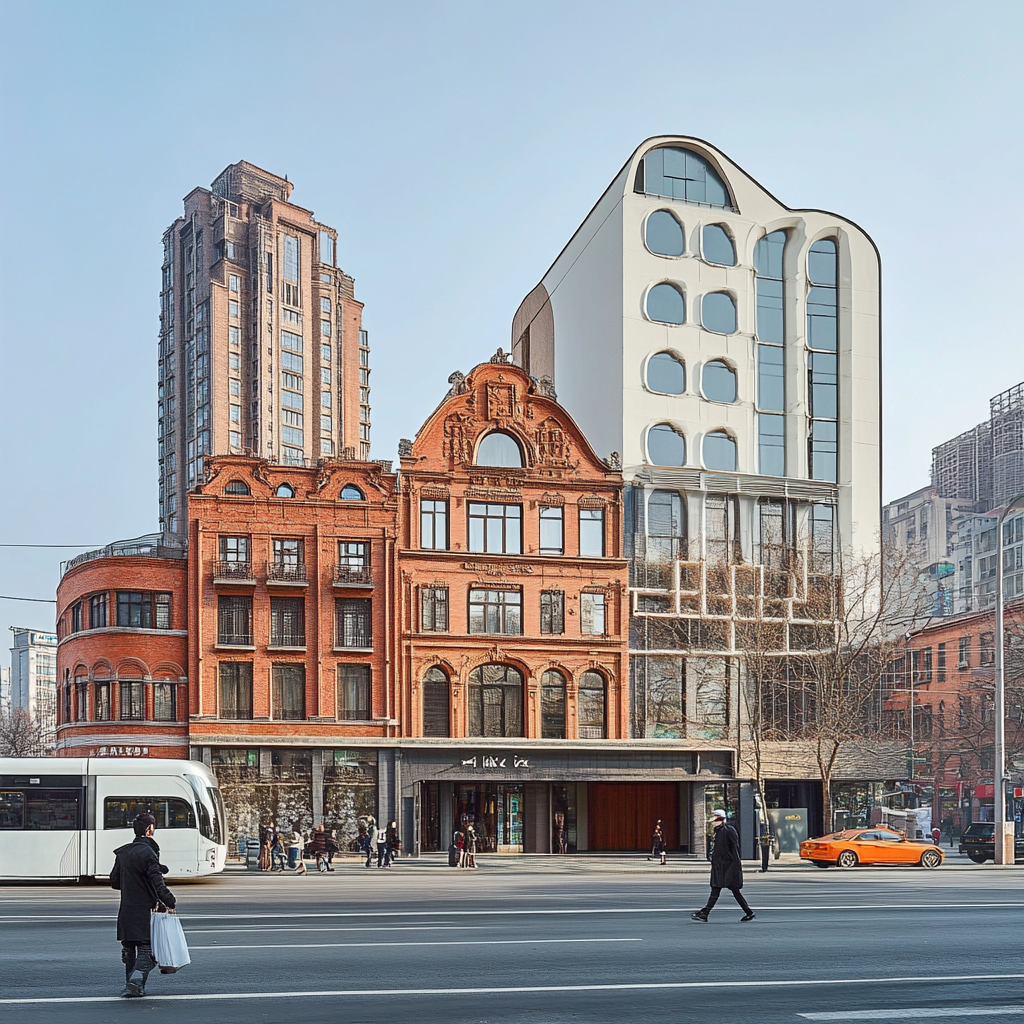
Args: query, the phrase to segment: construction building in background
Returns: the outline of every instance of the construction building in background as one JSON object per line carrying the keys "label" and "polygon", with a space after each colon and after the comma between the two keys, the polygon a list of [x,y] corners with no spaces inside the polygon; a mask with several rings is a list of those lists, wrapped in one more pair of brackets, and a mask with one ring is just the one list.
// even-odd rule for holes
{"label": "construction building in background", "polygon": [[184,213],[164,232],[158,371],[159,492],[161,532],[185,535],[186,495],[204,480],[204,461],[209,455],[246,454],[286,465],[312,465],[323,456],[369,457],[370,436],[368,335],[362,328],[362,304],[354,298],[354,280],[337,265],[337,232],[291,201],[292,183],[244,161],[226,167],[209,189],[196,188],[184,198]]}
{"label": "construction building in background", "polygon": [[38,738],[42,748],[39,753],[53,753],[56,734],[57,708],[56,665],[57,637],[52,633],[12,626],[13,644],[11,649],[10,694],[11,708],[24,710],[38,729]]}

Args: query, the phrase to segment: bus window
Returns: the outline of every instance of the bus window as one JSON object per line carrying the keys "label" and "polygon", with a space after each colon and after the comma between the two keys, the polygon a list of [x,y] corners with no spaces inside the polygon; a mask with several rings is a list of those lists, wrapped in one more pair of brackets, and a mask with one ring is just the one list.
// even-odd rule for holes
{"label": "bus window", "polygon": [[26,795],[26,811],[24,829],[29,830],[76,830],[81,827],[79,818],[80,792],[76,791],[44,790],[31,790]]}
{"label": "bus window", "polygon": [[222,795],[218,788],[207,787],[213,811],[213,825],[211,839],[218,844],[226,843],[225,830],[225,813]]}
{"label": "bus window", "polygon": [[192,807],[184,799],[169,797],[111,797],[104,800],[104,829],[122,829],[131,828],[133,820],[139,813],[146,812],[154,814],[157,829],[196,828],[196,822]]}
{"label": "bus window", "polygon": [[24,825],[24,795],[17,791],[0,791],[0,829],[22,829]]}
{"label": "bus window", "polygon": [[221,844],[219,822],[216,811],[211,812],[208,802],[212,799],[208,793],[209,787],[205,787],[203,781],[199,776],[188,774],[186,776],[196,796],[196,803],[199,820],[199,828],[202,836],[216,843]]}

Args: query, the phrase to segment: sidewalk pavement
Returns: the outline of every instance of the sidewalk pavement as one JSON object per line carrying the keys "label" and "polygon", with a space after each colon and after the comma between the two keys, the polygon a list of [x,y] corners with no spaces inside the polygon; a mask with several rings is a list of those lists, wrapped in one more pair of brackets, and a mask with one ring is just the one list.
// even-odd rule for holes
{"label": "sidewalk pavement", "polygon": [[[707,876],[709,868],[706,860],[684,854],[669,855],[667,864],[663,866],[655,860],[648,861],[644,853],[587,853],[566,855],[518,854],[477,854],[479,869],[494,873],[559,873],[673,875]],[[402,856],[395,866],[404,871],[446,873],[455,870],[448,867],[447,853],[425,853],[418,857]],[[768,874],[816,873],[823,871],[794,853],[782,853],[778,859],[770,862]],[[946,857],[942,870],[950,869],[975,871],[1012,869],[1010,865],[999,866],[989,863],[977,866],[954,848],[942,847]],[[362,856],[342,855],[334,860],[336,870],[363,870]],[[743,861],[745,874],[759,874],[759,861],[752,859]],[[229,872],[245,872],[245,866],[236,861],[228,863],[225,870]],[[311,862],[307,862],[307,871],[316,871]]]}

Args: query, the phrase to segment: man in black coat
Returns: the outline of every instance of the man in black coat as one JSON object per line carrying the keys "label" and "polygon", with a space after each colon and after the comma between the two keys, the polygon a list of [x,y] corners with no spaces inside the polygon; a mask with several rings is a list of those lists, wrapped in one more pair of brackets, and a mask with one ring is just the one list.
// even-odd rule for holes
{"label": "man in black coat", "polygon": [[729,889],[744,912],[744,916],[739,920],[746,922],[753,920],[756,916],[741,893],[743,882],[738,833],[728,824],[724,810],[718,809],[713,811],[714,841],[710,857],[711,865],[711,894],[705,907],[690,915],[694,920],[706,922],[724,887]]}
{"label": "man in black coat", "polygon": [[156,965],[151,946],[150,918],[152,910],[174,909],[176,899],[166,886],[162,876],[168,870],[159,863],[159,848],[154,839],[155,817],[144,811],[133,820],[135,838],[133,842],[115,850],[115,863],[110,875],[111,887],[121,891],[116,937],[122,942],[122,960],[125,965],[126,982],[121,997],[144,997],[146,978]]}

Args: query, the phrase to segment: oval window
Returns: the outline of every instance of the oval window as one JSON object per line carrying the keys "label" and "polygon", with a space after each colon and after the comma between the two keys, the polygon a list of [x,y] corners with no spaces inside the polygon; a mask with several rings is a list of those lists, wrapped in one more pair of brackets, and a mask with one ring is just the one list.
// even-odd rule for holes
{"label": "oval window", "polygon": [[286,483],[282,483],[276,489],[275,494],[277,497],[288,498],[293,498],[295,494],[294,490],[290,484]]}
{"label": "oval window", "polygon": [[647,364],[646,375],[647,387],[652,391],[664,394],[675,395],[683,394],[685,390],[685,368],[683,362],[668,352],[661,352],[651,357]]}
{"label": "oval window", "polygon": [[671,257],[677,257],[683,254],[685,249],[683,228],[679,221],[667,210],[659,210],[650,214],[645,224],[645,240],[648,250],[655,254]]}
{"label": "oval window", "polygon": [[668,423],[662,423],[648,429],[647,442],[648,455],[653,465],[666,466],[684,466],[686,459],[686,445],[684,436]]}
{"label": "oval window", "polygon": [[706,469],[728,472],[736,472],[737,462],[736,441],[724,431],[713,431],[706,435],[703,442],[703,459]]}
{"label": "oval window", "polygon": [[682,325],[685,321],[685,300],[680,290],[672,284],[660,283],[651,288],[647,295],[646,308],[648,317],[652,320],[657,322],[674,325]]}
{"label": "oval window", "polygon": [[731,334],[736,331],[737,319],[735,300],[728,292],[713,292],[703,296],[701,303],[701,319],[703,327],[707,330],[722,334]]}
{"label": "oval window", "polygon": [[702,234],[702,246],[704,259],[708,262],[728,266],[736,266],[736,260],[735,246],[732,239],[723,226],[716,224],[704,226]]}
{"label": "oval window", "polygon": [[365,496],[360,488],[353,484],[349,483],[342,488],[340,495],[340,500],[345,501],[361,501],[365,500]]}
{"label": "oval window", "polygon": [[476,465],[484,466],[522,468],[523,464],[522,453],[518,444],[510,435],[500,432],[494,432],[487,435],[481,442],[478,449],[476,460]]}
{"label": "oval window", "polygon": [[705,364],[701,374],[702,390],[705,398],[711,401],[726,403],[734,403],[737,396],[737,387],[735,371],[722,361],[714,360]]}

